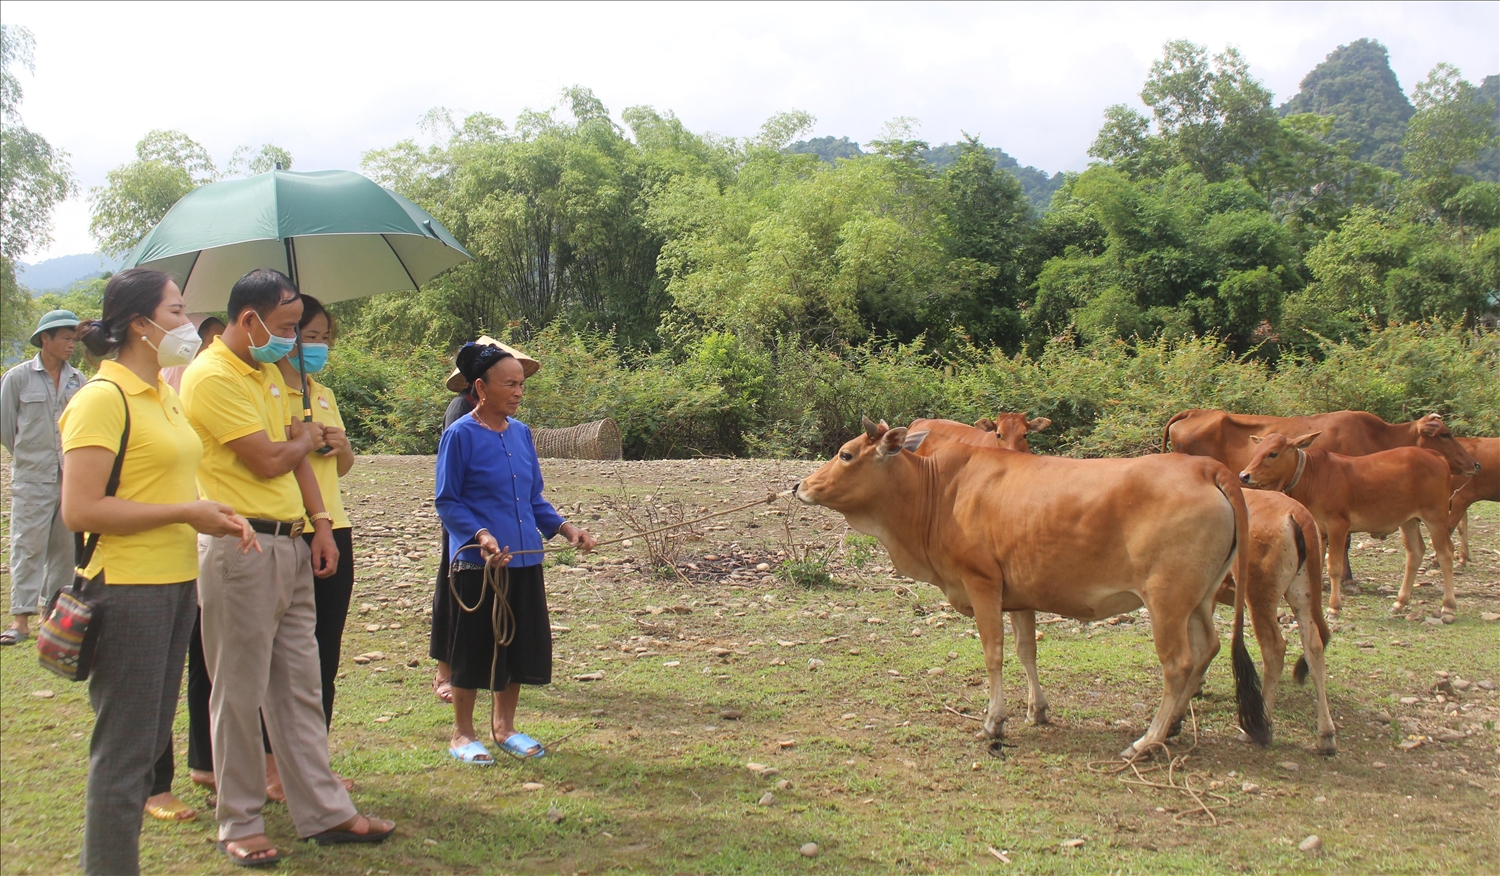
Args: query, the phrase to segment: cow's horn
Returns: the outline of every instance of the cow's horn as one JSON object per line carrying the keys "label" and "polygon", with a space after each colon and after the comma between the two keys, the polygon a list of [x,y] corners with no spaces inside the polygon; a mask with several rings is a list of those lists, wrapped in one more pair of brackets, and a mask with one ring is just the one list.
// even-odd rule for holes
{"label": "cow's horn", "polygon": [[879,426],[867,416],[862,416],[862,425],[868,437],[873,440],[879,438],[882,431]]}

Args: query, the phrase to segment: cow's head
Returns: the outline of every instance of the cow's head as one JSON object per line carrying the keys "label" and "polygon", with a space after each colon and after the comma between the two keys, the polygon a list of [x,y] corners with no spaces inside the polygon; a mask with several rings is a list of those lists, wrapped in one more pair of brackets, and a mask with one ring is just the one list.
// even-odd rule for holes
{"label": "cow's head", "polygon": [[1019,452],[1029,452],[1029,443],[1026,436],[1030,433],[1042,431],[1051,425],[1051,420],[1043,417],[1028,420],[1023,413],[997,413],[994,419],[982,418],[974,424],[976,428],[996,433],[998,445],[1002,448]]}
{"label": "cow's head", "polygon": [[1416,446],[1436,452],[1445,458],[1450,467],[1450,473],[1457,476],[1471,476],[1480,472],[1480,463],[1474,459],[1452,434],[1439,414],[1433,413],[1415,422],[1417,434]]}
{"label": "cow's head", "polygon": [[1302,465],[1300,451],[1311,445],[1322,432],[1314,432],[1295,438],[1289,438],[1276,432],[1263,437],[1252,435],[1250,440],[1259,445],[1247,466],[1238,474],[1242,484],[1257,489],[1284,490],[1293,484]]}
{"label": "cow's head", "polygon": [[888,471],[890,464],[904,452],[914,452],[928,435],[926,431],[908,434],[906,427],[890,428],[883,420],[876,424],[867,417],[863,419],[864,433],[844,444],[829,462],[793,487],[793,494],[805,504],[824,506],[840,512],[872,507],[872,503],[900,501],[890,493]]}

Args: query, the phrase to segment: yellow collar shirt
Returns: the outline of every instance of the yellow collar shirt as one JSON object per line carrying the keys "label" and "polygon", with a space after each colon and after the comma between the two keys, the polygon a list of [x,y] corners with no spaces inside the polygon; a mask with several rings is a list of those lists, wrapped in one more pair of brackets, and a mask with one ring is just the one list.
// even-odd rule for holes
{"label": "yellow collar shirt", "polygon": [[227,443],[263,431],[272,442],[285,442],[287,417],[285,395],[274,375],[275,365],[247,365],[218,338],[188,366],[182,378],[182,398],[187,417],[203,442],[204,454],[198,470],[198,483],[205,497],[228,505],[247,518],[293,521],[304,517],[303,500],[293,472],[267,479],[253,473]]}
{"label": "yellow collar shirt", "polygon": [[[336,455],[312,453],[308,458],[333,529],[352,528],[341,494]],[[333,391],[309,375],[307,379],[311,398],[310,407],[313,420],[324,426],[345,428]],[[288,384],[278,367],[273,372],[284,398],[288,419],[301,416],[304,409],[302,391],[298,380]],[[304,518],[305,525],[311,529],[311,520]]]}
{"label": "yellow collar shirt", "polygon": [[[187,419],[178,395],[162,381],[151,387],[123,365],[109,360],[100,363],[98,379],[83,385],[66,408],[59,423],[64,452],[85,447],[101,447],[117,453],[124,424],[124,411],[119,392],[102,381],[114,382],[124,392],[130,413],[130,432],[116,497],[146,504],[178,504],[198,499],[195,478],[204,447]],[[106,584],[175,584],[198,578],[196,533],[188,524],[172,524],[127,535],[104,534],[84,575],[90,579],[103,570]]]}

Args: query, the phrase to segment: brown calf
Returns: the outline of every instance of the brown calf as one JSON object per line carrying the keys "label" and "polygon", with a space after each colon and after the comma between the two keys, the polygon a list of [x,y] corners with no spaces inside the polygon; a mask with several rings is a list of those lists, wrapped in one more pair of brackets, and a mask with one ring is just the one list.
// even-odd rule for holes
{"label": "brown calf", "polygon": [[1027,435],[1032,432],[1039,432],[1049,427],[1052,421],[1045,417],[1029,419],[1023,413],[997,413],[993,419],[983,417],[974,424],[975,428],[987,432],[995,433],[1000,447],[1019,452],[1030,452]]}
{"label": "brown calf", "polygon": [[[1343,544],[1350,532],[1367,532],[1382,536],[1401,529],[1407,553],[1405,577],[1392,611],[1405,609],[1423,554],[1418,521],[1428,525],[1444,577],[1443,619],[1449,623],[1456,616],[1449,520],[1449,473],[1473,473],[1479,466],[1457,442],[1432,440],[1435,450],[1424,447],[1400,448],[1357,457],[1308,448],[1320,435],[1315,432],[1292,439],[1275,432],[1259,441],[1259,448],[1240,475],[1241,482],[1253,488],[1282,491],[1308,508],[1330,545]],[[1331,581],[1341,581],[1343,557],[1338,550],[1329,551]],[[1332,587],[1331,612],[1338,613],[1343,605],[1339,586]]]}
{"label": "brown calf", "polygon": [[[1247,606],[1265,665],[1262,688],[1268,722],[1274,708],[1277,687],[1283,669],[1286,646],[1278,621],[1278,607],[1283,598],[1294,610],[1304,651],[1294,670],[1294,679],[1301,685],[1311,670],[1318,706],[1318,752],[1328,755],[1336,754],[1335,728],[1327,700],[1324,648],[1331,634],[1324,616],[1321,600],[1322,563],[1320,538],[1314,517],[1302,504],[1283,494],[1249,489],[1244,495],[1249,515],[1249,579],[1246,591]],[[1234,605],[1235,592],[1232,574],[1220,586],[1216,598],[1220,604]]]}
{"label": "brown calf", "polygon": [[1468,545],[1468,507],[1476,501],[1500,502],[1500,438],[1461,438],[1457,441],[1482,466],[1479,472],[1472,475],[1453,475],[1451,486],[1453,491],[1450,524],[1458,530],[1460,544],[1459,553],[1459,567],[1464,568],[1470,560]]}
{"label": "brown calf", "polygon": [[[1163,428],[1162,449],[1217,459],[1234,471],[1243,471],[1255,452],[1255,441],[1273,432],[1289,437],[1315,432],[1321,433],[1319,449],[1348,456],[1361,456],[1398,447],[1417,445],[1422,426],[1442,419],[1435,413],[1416,420],[1395,425],[1364,411],[1341,411],[1298,417],[1281,417],[1240,414],[1210,409],[1191,409],[1175,414]],[[1349,560],[1348,544],[1328,544],[1328,549],[1342,552],[1342,581],[1353,581]]]}

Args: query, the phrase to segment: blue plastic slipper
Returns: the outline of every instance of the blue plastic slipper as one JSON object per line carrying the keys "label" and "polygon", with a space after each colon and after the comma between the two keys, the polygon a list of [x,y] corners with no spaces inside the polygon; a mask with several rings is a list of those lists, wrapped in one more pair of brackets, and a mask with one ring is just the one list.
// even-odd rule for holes
{"label": "blue plastic slipper", "polygon": [[450,748],[450,756],[464,763],[477,766],[489,766],[495,762],[485,746],[476,739],[460,748]]}
{"label": "blue plastic slipper", "polygon": [[541,744],[526,734],[517,732],[503,741],[495,740],[502,750],[518,758],[539,758],[545,756],[545,749]]}

